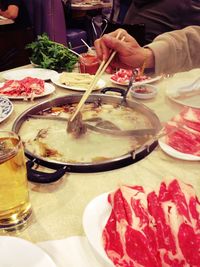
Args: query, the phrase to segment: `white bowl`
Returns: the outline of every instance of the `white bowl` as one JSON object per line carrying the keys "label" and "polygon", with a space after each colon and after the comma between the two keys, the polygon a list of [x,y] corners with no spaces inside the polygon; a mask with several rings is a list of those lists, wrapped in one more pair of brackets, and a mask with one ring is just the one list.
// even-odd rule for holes
{"label": "white bowl", "polygon": [[157,88],[155,86],[148,84],[144,84],[142,85],[132,86],[131,91],[130,91],[132,96],[139,99],[150,99],[156,96],[157,92]]}

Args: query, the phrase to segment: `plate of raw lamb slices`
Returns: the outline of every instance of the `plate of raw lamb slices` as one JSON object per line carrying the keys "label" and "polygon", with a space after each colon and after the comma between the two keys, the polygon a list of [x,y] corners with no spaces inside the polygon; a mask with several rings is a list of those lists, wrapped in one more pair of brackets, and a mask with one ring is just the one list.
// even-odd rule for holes
{"label": "plate of raw lamb slices", "polygon": [[83,226],[86,236],[98,259],[101,259],[102,266],[111,267],[116,266],[120,267],[129,266],[138,266],[142,267],[151,266],[157,267],[164,266],[192,266],[199,266],[199,256],[195,253],[188,253],[188,251],[196,250],[198,242],[198,223],[200,212],[200,203],[192,186],[184,183],[177,179],[166,182],[164,181],[156,188],[148,188],[138,185],[122,185],[113,192],[103,194],[93,199],[86,207],[83,216]]}
{"label": "plate of raw lamb slices", "polygon": [[200,160],[200,109],[191,108],[186,106],[180,113],[175,116],[169,121],[166,123],[165,130],[167,134],[159,140],[159,144],[162,150],[169,155],[176,158],[184,160],[192,161],[196,161]]}
{"label": "plate of raw lamb slices", "polygon": [[21,80],[9,80],[3,83],[0,83],[0,95],[8,97],[10,99],[17,99],[21,100],[38,98],[41,97],[46,96],[54,92],[55,88],[53,85],[45,82],[41,79],[29,77],[27,77]]}
{"label": "plate of raw lamb slices", "polygon": [[[112,83],[123,86],[127,86],[128,85],[131,78],[133,74],[133,70],[125,69],[120,69],[120,70],[113,74],[110,79]],[[133,85],[141,85],[149,83],[153,83],[158,81],[163,77],[161,76],[157,76],[153,77],[148,75],[140,75],[140,69],[136,69],[138,74],[137,75],[135,78],[135,81],[133,81]]]}

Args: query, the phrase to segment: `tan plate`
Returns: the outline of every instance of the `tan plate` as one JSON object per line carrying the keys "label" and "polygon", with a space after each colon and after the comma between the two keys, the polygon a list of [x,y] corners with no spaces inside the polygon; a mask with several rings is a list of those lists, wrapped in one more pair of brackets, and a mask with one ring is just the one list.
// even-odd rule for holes
{"label": "tan plate", "polygon": [[[86,91],[86,89],[84,88],[73,86],[71,86],[60,83],[59,79],[61,74],[57,74],[59,75],[54,75],[51,79],[52,82],[56,85],[63,88],[76,91]],[[100,79],[97,84],[97,87],[93,90],[99,90],[105,87],[106,83],[103,79]]]}

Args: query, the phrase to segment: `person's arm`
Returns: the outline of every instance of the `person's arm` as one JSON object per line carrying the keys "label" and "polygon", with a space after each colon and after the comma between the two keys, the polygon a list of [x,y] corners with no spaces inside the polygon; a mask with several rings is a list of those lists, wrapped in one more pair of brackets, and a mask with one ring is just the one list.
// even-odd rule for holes
{"label": "person's arm", "polygon": [[[116,67],[127,68],[134,68],[141,67],[143,64],[145,60],[146,62],[146,67],[149,68],[153,68],[154,66],[154,56],[152,50],[145,48],[141,47],[133,37],[129,35],[126,31],[122,29],[119,29],[111,33],[103,35],[103,37],[95,41],[95,46],[97,55],[101,60],[103,59],[107,60],[110,56],[111,50],[116,50],[117,52],[116,56],[112,62],[111,65],[114,69]],[[116,39],[116,38],[120,31],[120,39]],[[125,39],[122,41],[120,40],[124,37]]]}
{"label": "person's arm", "polygon": [[[200,44],[200,26],[190,26],[180,30],[174,31],[162,34],[155,38],[153,42],[148,45],[144,48],[139,46],[135,39],[129,35],[126,31],[120,29],[112,33],[105,35],[101,38],[95,41],[95,45],[97,54],[101,60],[102,58],[107,59],[109,56],[111,49],[117,50],[117,54],[115,58],[112,63],[112,66],[116,67],[131,68],[141,67],[145,59],[146,61],[146,68],[154,68],[156,74],[167,73],[174,73],[179,71],[183,71],[198,67],[200,67],[200,58],[198,51]],[[119,31],[121,31],[121,36],[125,36],[125,41],[116,40],[116,37]]]}
{"label": "person's arm", "polygon": [[200,67],[200,57],[198,52],[200,45],[200,26],[190,26],[180,30],[173,31],[171,32],[165,33],[155,38],[153,42],[146,46],[151,49],[155,57],[155,73],[159,74],[160,73],[172,73],[189,70],[193,68]]}
{"label": "person's arm", "polygon": [[9,5],[7,9],[8,10],[2,11],[0,8],[0,15],[1,15],[9,19],[13,19],[13,20],[17,18],[19,11],[19,10],[18,6],[14,5]]}

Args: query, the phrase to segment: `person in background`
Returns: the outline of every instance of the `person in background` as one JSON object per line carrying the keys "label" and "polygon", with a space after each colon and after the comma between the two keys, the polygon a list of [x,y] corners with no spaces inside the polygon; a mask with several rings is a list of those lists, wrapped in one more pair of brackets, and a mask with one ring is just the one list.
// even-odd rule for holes
{"label": "person in background", "polygon": [[[30,22],[28,12],[25,5],[25,0],[0,0],[0,15],[13,20],[15,22],[1,27],[0,28],[0,71],[2,71],[24,65],[29,64],[30,62],[28,51],[25,48],[26,45],[34,40],[33,29]],[[29,0],[26,0],[28,4]]]}
{"label": "person in background", "polygon": [[[180,30],[177,30],[162,34],[155,38],[153,42],[143,47],[140,46],[135,39],[131,36],[123,29],[119,29],[111,33],[103,35],[101,38],[95,41],[95,45],[97,56],[101,59],[108,59],[111,50],[117,51],[117,54],[111,63],[111,67],[116,68],[116,67],[125,68],[139,68],[145,63],[145,67],[148,69],[153,69],[156,74],[167,74],[189,70],[193,68],[200,67],[200,58],[199,54],[200,38],[200,26],[190,26]],[[115,38],[118,34],[120,30],[120,37],[119,39]],[[123,41],[119,40],[124,36],[125,38]]]}
{"label": "person in background", "polygon": [[114,23],[123,23],[125,15],[129,9],[130,6],[132,2],[132,0],[113,0],[112,7],[112,11],[110,16],[110,20]]}
{"label": "person in background", "polygon": [[123,23],[130,25],[138,24],[142,23],[145,24],[145,35],[146,43],[152,42],[155,37],[163,33],[184,28],[191,25],[196,25],[200,26],[200,0],[183,0],[179,1],[169,0],[132,0],[128,10],[124,18]]}
{"label": "person in background", "polygon": [[11,19],[15,21],[15,25],[19,26],[21,28],[25,28],[31,26],[28,13],[24,4],[22,0],[0,0],[0,15],[5,17],[9,19]]}

